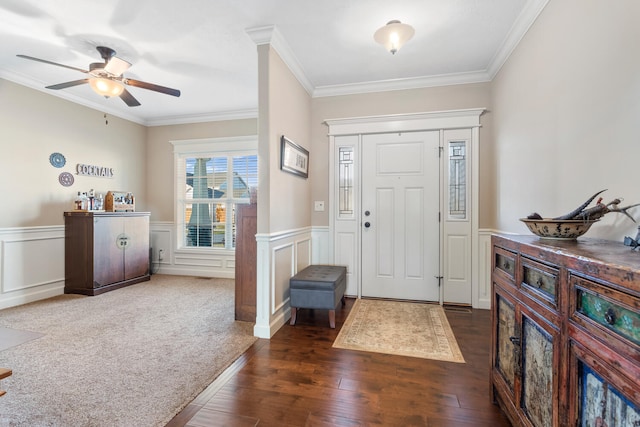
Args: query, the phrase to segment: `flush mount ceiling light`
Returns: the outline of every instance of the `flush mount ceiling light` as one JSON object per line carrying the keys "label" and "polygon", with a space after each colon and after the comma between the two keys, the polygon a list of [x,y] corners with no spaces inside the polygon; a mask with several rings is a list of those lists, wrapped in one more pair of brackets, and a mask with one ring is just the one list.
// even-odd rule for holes
{"label": "flush mount ceiling light", "polygon": [[414,28],[407,24],[403,24],[398,20],[391,20],[384,26],[377,30],[374,34],[374,40],[382,45],[390,52],[394,54],[409,40],[412,38],[415,32]]}
{"label": "flush mount ceiling light", "polygon": [[97,77],[93,77],[89,79],[89,84],[94,91],[98,94],[107,97],[120,96],[124,90],[124,85],[118,81],[105,78]]}

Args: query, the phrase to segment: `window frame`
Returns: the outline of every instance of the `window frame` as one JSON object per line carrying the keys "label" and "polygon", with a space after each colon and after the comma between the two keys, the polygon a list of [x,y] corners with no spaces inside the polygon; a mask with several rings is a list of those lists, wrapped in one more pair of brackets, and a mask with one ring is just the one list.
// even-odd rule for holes
{"label": "window frame", "polygon": [[[225,156],[229,157],[231,163],[233,157],[238,156],[258,155],[258,140],[256,135],[250,136],[214,138],[170,141],[174,148],[174,215],[175,221],[174,226],[176,238],[175,243],[175,252],[208,253],[234,253],[236,248],[185,246],[185,231],[183,225],[185,221],[185,212],[180,201],[184,199],[186,184],[186,170],[183,166],[186,158],[220,157]],[[231,198],[231,203],[239,204],[235,198]],[[214,198],[208,201],[215,204]]]}

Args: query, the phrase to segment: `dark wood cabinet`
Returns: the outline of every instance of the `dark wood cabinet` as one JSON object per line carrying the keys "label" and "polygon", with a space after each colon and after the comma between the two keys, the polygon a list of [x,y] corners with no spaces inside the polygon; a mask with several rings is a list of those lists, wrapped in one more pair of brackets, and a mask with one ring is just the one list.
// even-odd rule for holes
{"label": "dark wood cabinet", "polygon": [[534,236],[496,236],[492,238],[493,329],[492,333],[491,370],[492,398],[501,406],[515,426],[623,426],[640,424],[640,273],[640,254],[617,242],[589,239],[566,241],[540,239]]}
{"label": "dark wood cabinet", "polygon": [[236,239],[235,262],[235,319],[244,321],[255,322],[256,318],[257,268],[257,245],[256,241],[257,225],[257,204],[242,204],[236,206]]}
{"label": "dark wood cabinet", "polygon": [[75,293],[87,295],[95,295],[150,279],[149,268],[149,212],[108,213],[104,212],[65,212],[65,293]]}

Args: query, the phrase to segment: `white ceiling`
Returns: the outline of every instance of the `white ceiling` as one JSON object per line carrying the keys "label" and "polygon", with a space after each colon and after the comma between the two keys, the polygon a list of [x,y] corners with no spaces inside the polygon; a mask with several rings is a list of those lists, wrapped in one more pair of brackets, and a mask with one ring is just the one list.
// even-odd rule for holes
{"label": "white ceiling", "polygon": [[[257,116],[257,43],[270,33],[270,41],[313,97],[492,80],[491,79],[549,0],[174,0],[0,0],[0,77],[145,125],[171,124]],[[85,85],[55,91],[43,88],[49,85],[86,78],[78,71],[15,57],[22,54],[87,70],[91,62],[102,62],[95,46],[113,47],[117,56],[133,64],[123,76],[181,90],[179,98],[133,87],[127,89],[143,105],[129,108],[121,99],[100,97]],[[373,41],[374,31],[394,18],[415,27],[415,36],[395,56]]]}

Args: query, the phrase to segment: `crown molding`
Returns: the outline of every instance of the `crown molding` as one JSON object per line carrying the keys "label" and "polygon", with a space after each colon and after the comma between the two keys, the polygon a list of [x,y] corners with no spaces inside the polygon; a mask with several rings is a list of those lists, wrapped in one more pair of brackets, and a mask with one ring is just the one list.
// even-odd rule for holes
{"label": "crown molding", "polygon": [[487,82],[491,80],[488,74],[484,71],[461,73],[421,77],[367,82],[351,84],[339,85],[322,86],[315,88],[312,94],[313,98],[345,95],[402,90],[441,86],[475,83]]}
{"label": "crown molding", "polygon": [[245,110],[240,110],[216,112],[178,116],[156,118],[146,121],[144,125],[151,127],[169,125],[190,124],[197,123],[221,121],[249,119],[256,119],[258,116],[258,109],[247,109]]}
{"label": "crown molding", "polygon": [[245,31],[249,36],[258,46],[266,44],[270,44],[289,68],[299,82],[309,95],[313,94],[314,88],[313,84],[308,78],[305,73],[297,58],[281,34],[277,29],[275,25],[264,26],[246,29]]}
{"label": "crown molding", "polygon": [[507,35],[502,44],[488,65],[487,72],[491,80],[495,77],[515,49],[546,6],[550,0],[528,0],[526,4]]}

